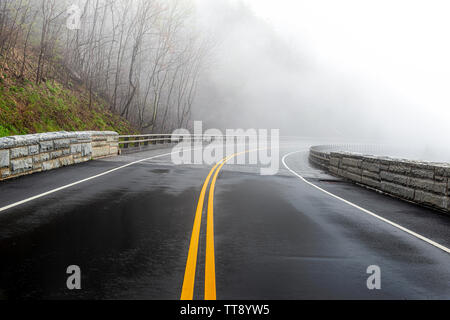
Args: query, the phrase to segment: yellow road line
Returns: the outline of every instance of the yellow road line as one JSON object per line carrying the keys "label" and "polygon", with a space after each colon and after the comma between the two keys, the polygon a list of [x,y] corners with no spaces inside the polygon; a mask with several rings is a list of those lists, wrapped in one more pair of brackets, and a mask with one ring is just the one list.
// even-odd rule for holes
{"label": "yellow road line", "polygon": [[201,221],[203,210],[204,201],[207,188],[212,175],[218,166],[224,161],[229,158],[224,158],[213,167],[207,177],[202,188],[196,211],[189,249],[184,278],[181,297],[181,300],[193,300],[194,289],[196,268],[198,252],[199,236],[200,235]]}
{"label": "yellow road line", "polygon": [[219,174],[224,165],[233,158],[239,155],[254,151],[245,151],[227,157],[218,162],[210,171],[203,185],[197,207],[194,222],[186,266],[181,297],[181,300],[193,300],[196,268],[198,252],[199,238],[201,226],[201,221],[203,210],[205,196],[208,185],[214,172],[214,176],[212,180],[208,199],[206,249],[205,272],[205,300],[216,300],[215,258],[214,239],[214,197],[215,185]]}
{"label": "yellow road line", "polygon": [[215,259],[214,236],[214,201],[215,185],[219,174],[222,169],[226,163],[236,156],[250,152],[249,150],[245,152],[237,153],[223,160],[221,164],[218,168],[216,172],[211,183],[208,201],[207,220],[206,250],[205,269],[205,281],[204,300],[216,300],[216,286]]}
{"label": "yellow road line", "polygon": [[208,201],[207,220],[206,252],[205,267],[205,283],[204,300],[216,300],[216,292],[215,269],[215,260],[214,237],[214,198],[215,186],[219,173],[226,162],[225,160],[219,167],[216,172],[211,183]]}

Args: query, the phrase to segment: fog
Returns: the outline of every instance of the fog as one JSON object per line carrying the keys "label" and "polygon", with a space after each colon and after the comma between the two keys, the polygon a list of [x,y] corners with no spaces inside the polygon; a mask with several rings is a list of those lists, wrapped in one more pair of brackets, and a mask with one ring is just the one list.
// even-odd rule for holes
{"label": "fog", "polygon": [[199,26],[215,38],[215,48],[209,68],[202,74],[192,119],[205,121],[205,126],[219,128],[280,128],[282,135],[295,135],[353,142],[361,141],[407,145],[416,151],[415,156],[425,160],[450,161],[450,152],[446,142],[447,125],[450,113],[449,103],[450,71],[450,43],[448,39],[450,21],[447,17],[450,7],[446,1],[350,1],[316,0],[312,1],[284,0],[275,1],[265,0],[196,0]]}

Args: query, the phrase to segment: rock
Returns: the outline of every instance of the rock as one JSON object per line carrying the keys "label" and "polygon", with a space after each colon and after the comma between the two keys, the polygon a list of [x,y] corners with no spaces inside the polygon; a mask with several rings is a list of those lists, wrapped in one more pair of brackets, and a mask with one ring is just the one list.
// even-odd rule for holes
{"label": "rock", "polygon": [[444,196],[440,196],[430,193],[423,191],[418,190],[416,192],[414,200],[417,202],[429,205],[443,209],[447,209],[448,203],[448,198]]}
{"label": "rock", "polygon": [[7,167],[9,167],[10,163],[10,151],[8,150],[0,150],[0,168]]}
{"label": "rock", "polygon": [[414,198],[415,191],[413,189],[396,184],[387,182],[382,182],[381,185],[381,190],[385,192],[408,200],[413,200]]}
{"label": "rock", "polygon": [[40,151],[42,152],[46,152],[54,150],[54,148],[53,141],[43,141],[39,143],[40,145]]}
{"label": "rock", "polygon": [[63,139],[59,140],[54,140],[54,148],[57,149],[61,149],[70,147],[70,140],[68,139]]}
{"label": "rock", "polygon": [[409,180],[408,176],[403,175],[399,174],[395,174],[390,172],[384,171],[383,170],[380,174],[380,177],[382,181],[386,181],[391,182],[398,184],[400,184],[406,186],[408,185],[408,180]]}
{"label": "rock", "polygon": [[32,170],[33,166],[33,160],[30,156],[30,158],[15,160],[11,160],[11,167],[13,174],[24,172],[31,170]]}
{"label": "rock", "polygon": [[29,151],[28,147],[18,147],[20,148],[16,148],[10,149],[11,155],[11,159],[21,158],[29,155]]}
{"label": "rock", "polygon": [[39,149],[40,151],[39,145],[32,145],[34,146],[29,146],[29,154],[32,155],[39,154]]}

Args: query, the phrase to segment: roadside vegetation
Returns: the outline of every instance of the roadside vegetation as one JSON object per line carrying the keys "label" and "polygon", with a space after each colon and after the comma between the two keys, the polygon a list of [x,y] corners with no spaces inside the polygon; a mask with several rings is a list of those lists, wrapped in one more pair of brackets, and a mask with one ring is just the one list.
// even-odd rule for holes
{"label": "roadside vegetation", "polygon": [[116,131],[122,134],[136,133],[137,131],[128,121],[118,115],[111,112],[106,108],[106,103],[100,99],[96,99],[88,108],[89,97],[86,92],[67,89],[55,80],[49,80],[44,83],[36,84],[27,80],[21,81],[5,73],[0,80],[0,137],[41,132],[66,131],[101,130],[109,130]]}
{"label": "roadside vegetation", "polygon": [[196,31],[191,0],[79,0],[75,1],[55,0],[0,0],[0,136],[63,130],[113,130],[123,134],[133,133],[166,132],[189,126],[198,81],[209,47],[208,41]]}

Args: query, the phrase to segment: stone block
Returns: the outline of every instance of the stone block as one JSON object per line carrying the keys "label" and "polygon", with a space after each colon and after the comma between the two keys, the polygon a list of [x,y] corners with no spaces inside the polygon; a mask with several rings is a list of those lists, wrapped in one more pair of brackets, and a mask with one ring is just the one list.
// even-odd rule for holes
{"label": "stone block", "polygon": [[330,166],[329,170],[332,174],[339,175],[339,171],[338,167],[332,166]]}
{"label": "stone block", "polygon": [[54,147],[56,150],[65,148],[69,148],[70,146],[70,139],[61,139],[59,140],[55,140],[54,143]]}
{"label": "stone block", "polygon": [[344,157],[342,160],[342,165],[344,166],[348,166],[352,167],[361,168],[362,161],[361,159],[357,159],[349,158]]}
{"label": "stone block", "polygon": [[74,164],[74,161],[73,156],[69,156],[67,157],[66,157],[59,159],[60,163],[60,166],[68,166]]}
{"label": "stone block", "polygon": [[363,169],[367,171],[378,173],[380,172],[380,163],[374,162],[363,161],[361,166],[362,168]]}
{"label": "stone block", "polygon": [[351,173],[357,175],[361,176],[362,174],[362,169],[354,167],[348,167],[346,170]]}
{"label": "stone block", "polygon": [[20,173],[32,170],[33,166],[33,158],[32,157],[28,158],[15,160],[11,160],[11,169],[14,175],[15,174]]}
{"label": "stone block", "polygon": [[109,150],[109,146],[105,147],[103,147],[93,148],[92,152],[92,156],[94,159],[97,158],[104,157],[108,155],[109,155],[110,151]]}
{"label": "stone block", "polygon": [[33,156],[33,161],[34,163],[38,163],[50,160],[50,154],[48,153],[43,153]]}
{"label": "stone block", "polygon": [[56,159],[60,157],[62,157],[63,153],[63,151],[62,150],[58,150],[58,151],[51,152],[50,154],[50,158],[52,159]]}
{"label": "stone block", "polygon": [[342,176],[348,179],[358,183],[361,183],[362,179],[361,175],[359,175],[352,173],[348,171],[342,170],[341,173]]}
{"label": "stone block", "polygon": [[448,197],[438,195],[426,192],[426,191],[417,190],[415,194],[414,202],[415,201],[419,203],[425,204],[437,207],[443,209],[447,209],[448,207]]}
{"label": "stone block", "polygon": [[95,141],[91,143],[92,147],[95,148],[100,147],[109,146],[109,143],[108,143],[101,141]]}
{"label": "stone block", "polygon": [[92,145],[90,144],[84,144],[80,147],[82,148],[81,155],[82,153],[82,157],[89,156],[91,156],[93,151]]}
{"label": "stone block", "polygon": [[408,174],[411,172],[411,168],[406,164],[399,163],[389,164],[389,171],[394,173],[403,174]]}
{"label": "stone block", "polygon": [[33,163],[33,171],[41,171],[42,169],[42,163]]}
{"label": "stone block", "polygon": [[380,176],[379,174],[372,171],[364,170],[362,172],[362,176],[365,177],[370,178],[377,181],[380,181]]}
{"label": "stone block", "polygon": [[363,175],[361,182],[363,184],[376,189],[381,189],[381,182],[379,180],[375,180],[371,178],[364,176]]}
{"label": "stone block", "polygon": [[33,145],[28,147],[29,149],[29,155],[35,155],[39,154],[39,149],[40,151],[39,145]]}
{"label": "stone block", "polygon": [[435,171],[431,169],[426,169],[412,168],[411,170],[411,174],[416,177],[427,179],[434,179]]}
{"label": "stone block", "polygon": [[435,193],[443,195],[447,195],[447,183],[438,182],[436,181],[417,178],[409,178],[409,181],[408,185],[413,188]]}
{"label": "stone block", "polygon": [[8,150],[0,150],[0,168],[7,167],[9,167],[10,163],[10,151]]}
{"label": "stone block", "polygon": [[88,157],[77,157],[75,158],[74,156],[74,164],[77,164],[89,161],[92,158]]}
{"label": "stone block", "polygon": [[380,175],[380,179],[383,181],[392,182],[398,184],[400,184],[406,186],[408,185],[408,180],[409,180],[408,176],[405,176],[400,174],[396,174],[389,172],[385,171],[381,171]]}
{"label": "stone block", "polygon": [[8,169],[10,168],[3,168],[5,169],[0,169],[0,177],[1,179],[5,179],[9,177],[11,174],[10,170]]}
{"label": "stone block", "polygon": [[340,159],[338,158],[331,157],[330,160],[330,166],[339,167],[340,161]]}
{"label": "stone block", "polygon": [[381,181],[381,190],[385,192],[405,199],[410,200],[414,200],[414,198],[415,190],[408,187],[407,187],[393,183],[383,181],[382,183]]}
{"label": "stone block", "polygon": [[107,142],[108,140],[107,136],[92,136],[92,138],[91,138],[93,142]]}
{"label": "stone block", "polygon": [[330,158],[335,158],[340,160],[342,159],[344,155],[342,153],[336,152],[331,152],[330,154]]}
{"label": "stone block", "polygon": [[60,163],[58,159],[56,160],[50,160],[42,163],[42,169],[45,171],[55,169],[60,167]]}
{"label": "stone block", "polygon": [[71,154],[75,154],[83,152],[82,151],[82,145],[80,144],[73,144],[72,146],[71,144],[70,150]]}
{"label": "stone block", "polygon": [[119,153],[119,148],[117,147],[110,147],[110,155],[118,155]]}
{"label": "stone block", "polygon": [[42,141],[39,143],[40,145],[41,154],[43,152],[53,151],[54,150],[54,146],[53,141]]}
{"label": "stone block", "polygon": [[438,176],[446,177],[450,177],[450,164],[436,164],[435,167],[435,175]]}
{"label": "stone block", "polygon": [[14,148],[10,149],[10,153],[11,159],[13,159],[25,157],[29,155],[29,151],[28,147],[17,147],[19,148]]}

